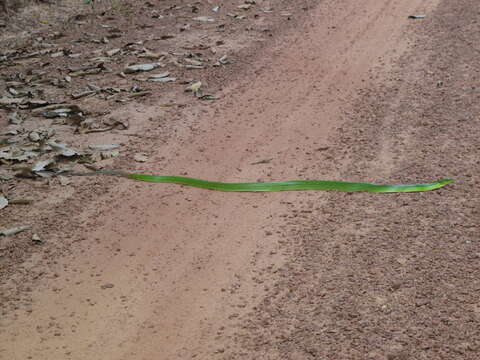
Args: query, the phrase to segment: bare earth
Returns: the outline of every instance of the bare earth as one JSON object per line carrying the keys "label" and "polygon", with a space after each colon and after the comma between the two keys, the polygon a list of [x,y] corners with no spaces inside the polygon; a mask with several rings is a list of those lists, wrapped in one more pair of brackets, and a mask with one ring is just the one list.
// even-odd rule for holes
{"label": "bare earth", "polygon": [[[106,132],[77,133],[74,126],[34,117],[22,124],[25,132],[42,126],[55,128],[58,140],[82,150],[93,144],[122,143],[119,156],[92,165],[162,175],[182,175],[222,181],[257,181],[296,179],[330,179],[384,183],[423,183],[451,176],[456,182],[435,192],[404,194],[350,194],[330,192],[254,193],[221,193],[170,185],[141,183],[109,177],[71,178],[71,184],[61,185],[56,178],[14,178],[0,182],[0,191],[8,198],[34,197],[32,205],[10,205],[0,211],[0,229],[30,224],[32,229],[0,239],[0,359],[144,360],[151,359],[430,359],[479,359],[480,349],[480,173],[479,24],[477,0],[386,0],[258,1],[248,9],[238,9],[239,1],[225,1],[217,14],[211,10],[217,3],[208,0],[193,8],[182,1],[166,1],[116,8],[107,13],[59,27],[39,28],[36,37],[62,30],[64,36],[50,41],[82,54],[79,58],[53,57],[0,66],[3,82],[12,81],[12,74],[42,67],[48,74],[66,76],[65,68],[83,65],[96,49],[124,48],[106,71],[45,92],[44,96],[72,103],[69,94],[85,89],[86,83],[130,89],[135,83],[150,93],[133,99],[126,90],[112,99],[98,94],[74,101],[100,124],[104,120],[127,120],[129,125]],[[127,64],[153,62],[139,57],[131,47],[144,46],[155,52],[168,52],[163,60],[177,82],[162,84],[139,82],[138,75],[117,76]],[[181,49],[210,59],[204,69],[189,70],[172,60]],[[95,35],[99,40],[108,33],[106,22],[123,30],[123,35],[106,43],[79,43],[74,40]],[[183,90],[201,79],[205,93],[217,96],[217,100],[200,100]],[[34,46],[27,40],[17,41],[5,27],[4,41],[10,48]],[[12,107],[0,109],[1,132],[12,128],[7,119]],[[13,163],[0,162],[0,175],[11,174]],[[190,20],[197,15],[217,18],[214,24]],[[224,53],[233,63],[211,66]],[[145,163],[134,162],[135,153],[145,154]],[[45,240],[42,244],[32,244],[33,233]],[[246,15],[246,19],[233,19],[228,12]],[[149,39],[142,45],[127,45],[143,39]],[[154,40],[168,33],[176,37]],[[407,19],[425,13],[425,19]],[[155,11],[165,18],[151,18]]]}

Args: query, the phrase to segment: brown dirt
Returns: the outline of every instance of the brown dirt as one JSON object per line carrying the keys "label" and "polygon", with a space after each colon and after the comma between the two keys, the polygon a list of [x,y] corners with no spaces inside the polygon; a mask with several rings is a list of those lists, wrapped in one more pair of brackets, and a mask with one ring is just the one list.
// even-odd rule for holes
{"label": "brown dirt", "polygon": [[[59,185],[30,180],[6,182],[3,191],[16,196],[33,191],[40,200],[26,211],[12,206],[2,210],[2,227],[24,217],[35,227],[2,243],[2,317],[0,323],[0,358],[11,359],[383,359],[477,359],[480,347],[479,259],[479,185],[478,64],[476,2],[472,0],[449,1],[324,0],[304,11],[305,1],[275,3],[277,17],[268,19],[273,36],[263,31],[253,36],[244,28],[267,26],[251,16],[241,25],[229,21],[230,34],[221,33],[236,63],[219,69],[209,68],[193,75],[179,71],[179,79],[202,80],[221,100],[203,103],[182,92],[186,84],[152,89],[153,96],[141,103],[129,102],[120,107],[114,102],[89,98],[83,105],[94,111],[111,110],[109,116],[129,118],[130,129],[103,134],[74,135],[71,130],[58,133],[79,147],[94,142],[125,142],[121,157],[104,165],[158,174],[179,174],[230,181],[311,178],[393,183],[430,181],[452,176],[457,182],[441,190],[427,193],[382,195],[315,192],[256,194],[229,194],[105,178],[77,179],[66,190]],[[181,39],[209,43],[219,41],[214,27],[200,25]],[[28,241],[33,231],[49,238],[46,244],[32,249]],[[149,160],[141,166],[132,165],[133,152],[148,152]],[[105,75],[101,82],[126,87],[132,82]],[[133,24],[120,24],[133,30],[125,36],[132,39],[142,37]],[[427,13],[425,20],[407,20],[407,15]],[[163,31],[179,30],[172,18]],[[259,7],[271,7],[270,3],[257,1]],[[280,13],[293,12],[289,21]],[[67,33],[69,41],[79,34]],[[170,100],[177,106],[163,107]],[[271,162],[252,165],[266,158]],[[117,72],[123,63],[112,65]]]}

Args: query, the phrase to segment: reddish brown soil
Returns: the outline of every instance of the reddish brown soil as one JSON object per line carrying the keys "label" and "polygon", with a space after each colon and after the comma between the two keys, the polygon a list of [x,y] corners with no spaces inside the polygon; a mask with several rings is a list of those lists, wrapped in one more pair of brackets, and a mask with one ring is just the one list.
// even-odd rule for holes
{"label": "reddish brown soil", "polygon": [[[2,316],[0,324],[0,358],[18,359],[477,359],[480,352],[480,301],[479,193],[478,52],[478,24],[475,0],[446,1],[324,0],[304,11],[300,9],[305,1],[278,3],[279,12],[298,11],[298,17],[270,19],[274,34],[269,41],[232,42],[231,51],[239,60],[229,68],[201,71],[201,78],[221,99],[212,103],[195,101],[179,87],[170,93],[154,89],[154,97],[114,109],[115,103],[96,103],[112,110],[112,116],[128,117],[131,128],[94,138],[98,142],[126,141],[128,148],[119,159],[105,165],[158,174],[187,174],[195,177],[233,181],[305,178],[338,179],[384,183],[426,182],[453,176],[456,182],[440,190],[426,193],[381,195],[316,192],[257,194],[225,194],[169,185],[147,184],[107,178],[75,179],[70,192],[30,179],[27,185],[63,195],[66,200],[51,204],[45,199],[25,213],[9,205],[0,225],[25,216],[50,241],[32,250],[26,231],[2,243]],[[150,160],[134,169],[132,153],[147,152]],[[25,183],[16,182],[6,190],[27,192]],[[407,20],[409,14],[427,14],[424,20]],[[203,29],[211,41],[216,41],[213,29]],[[79,145],[93,139],[70,136]],[[169,99],[182,106],[162,108]],[[104,81],[119,81],[113,75]],[[295,26],[281,29],[286,22]],[[95,98],[87,103],[94,108]]]}

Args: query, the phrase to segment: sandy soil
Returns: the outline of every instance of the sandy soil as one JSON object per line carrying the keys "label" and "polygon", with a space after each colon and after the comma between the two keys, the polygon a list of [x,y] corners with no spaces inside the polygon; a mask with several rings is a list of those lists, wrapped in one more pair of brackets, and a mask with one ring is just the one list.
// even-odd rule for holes
{"label": "sandy soil", "polygon": [[[76,145],[123,141],[127,150],[104,165],[157,174],[187,174],[194,177],[232,181],[290,179],[337,179],[383,183],[428,182],[444,177],[456,178],[455,184],[430,193],[384,195],[313,192],[258,194],[226,194],[168,185],[136,183],[106,177],[77,179],[67,188],[34,180],[7,186],[15,196],[32,188],[65,197],[55,203],[45,197],[25,214],[16,206],[2,209],[2,223],[25,215],[48,240],[43,246],[27,246],[31,231],[2,240],[2,305],[0,358],[15,359],[477,359],[480,348],[479,218],[478,95],[478,28],[474,0],[449,1],[327,0],[316,2],[257,2],[259,7],[277,6],[278,17],[269,19],[271,31],[242,37],[244,26],[232,23],[232,34],[221,34],[237,62],[229,67],[209,68],[194,76],[185,70],[177,74],[186,82],[168,91],[154,88],[152,98],[118,105],[92,98],[81,104],[92,109],[107,107],[112,118],[129,118],[128,130],[78,136],[59,132]],[[199,78],[220,100],[201,102],[182,90]],[[214,28],[203,25],[187,36],[205,36],[211,43],[219,40]],[[132,162],[134,151],[149,154],[143,165]],[[103,82],[130,84],[112,74]],[[247,27],[266,26],[249,16]],[[410,14],[427,14],[425,19],[407,19]],[[164,30],[176,28],[172,21]]]}

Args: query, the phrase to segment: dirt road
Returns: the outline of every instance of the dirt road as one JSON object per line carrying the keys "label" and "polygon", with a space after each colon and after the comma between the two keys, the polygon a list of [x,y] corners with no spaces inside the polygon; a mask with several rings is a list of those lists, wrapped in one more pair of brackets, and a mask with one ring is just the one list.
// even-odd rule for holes
{"label": "dirt road", "polygon": [[[475,359],[480,351],[479,244],[478,75],[480,69],[474,43],[478,24],[472,11],[475,1],[458,1],[455,6],[439,0],[378,1],[328,0],[319,2],[297,28],[277,38],[273,46],[265,48],[250,67],[248,76],[223,89],[223,99],[211,105],[198,105],[187,112],[190,116],[176,123],[172,135],[165,141],[148,140],[154,152],[142,171],[160,174],[187,174],[194,177],[232,181],[288,179],[340,179],[381,183],[428,182],[449,176],[458,180],[450,187],[431,193],[394,195],[348,194],[313,192],[259,194],[227,194],[173,186],[126,182],[115,182],[115,190],[87,205],[79,219],[83,222],[82,242],[74,242],[70,252],[50,264],[56,276],[38,281],[31,294],[33,301],[27,308],[20,307],[2,319],[0,353],[1,359],[213,359]],[[134,115],[144,122],[160,109],[152,104]],[[410,14],[428,14],[423,20],[407,20]]]}

